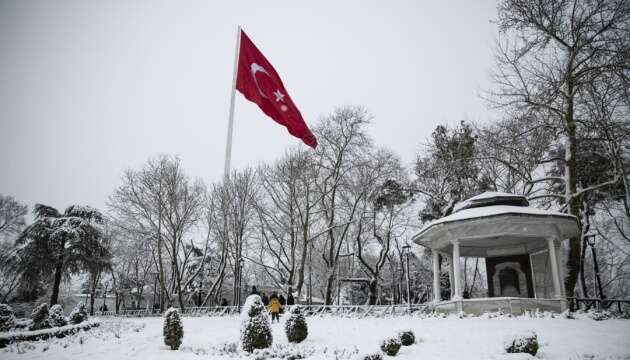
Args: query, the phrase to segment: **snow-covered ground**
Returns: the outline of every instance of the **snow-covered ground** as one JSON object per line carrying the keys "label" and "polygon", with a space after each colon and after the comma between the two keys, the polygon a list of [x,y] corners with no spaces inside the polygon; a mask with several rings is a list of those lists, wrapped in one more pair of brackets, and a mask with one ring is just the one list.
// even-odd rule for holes
{"label": "snow-covered ground", "polygon": [[[402,348],[396,358],[402,359],[526,359],[530,356],[508,355],[503,349],[503,341],[506,335],[530,329],[538,334],[540,349],[536,357],[542,359],[630,359],[630,320],[613,319],[602,321],[595,321],[583,315],[576,320],[557,318],[506,317],[494,318],[479,317],[462,319],[454,316],[445,318],[407,318],[403,317],[354,319],[329,317],[308,317],[309,337],[300,345],[288,345],[282,323],[273,325],[275,355],[300,354],[311,359],[346,359],[355,357],[357,353],[377,351],[380,341],[386,337],[393,336],[401,329],[412,329],[420,340],[416,345]],[[91,360],[113,360],[136,359],[143,360],[232,359],[247,356],[234,348],[239,336],[240,319],[236,317],[183,318],[185,335],[182,346],[178,351],[171,351],[162,343],[162,318],[122,319],[102,319],[101,327],[65,338],[34,342],[15,344],[0,350],[0,359]]]}

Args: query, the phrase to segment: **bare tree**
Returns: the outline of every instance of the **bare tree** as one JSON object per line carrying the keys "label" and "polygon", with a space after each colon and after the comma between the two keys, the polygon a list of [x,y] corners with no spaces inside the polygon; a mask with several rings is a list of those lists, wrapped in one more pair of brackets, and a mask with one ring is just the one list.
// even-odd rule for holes
{"label": "bare tree", "polygon": [[[356,254],[364,270],[370,278],[369,284],[368,303],[372,305],[376,304],[378,286],[381,270],[390,258],[390,251],[395,245],[396,238],[402,236],[409,220],[401,205],[407,202],[410,196],[407,189],[406,181],[400,160],[387,150],[378,150],[373,154],[369,154],[370,160],[356,170],[355,182],[352,193],[361,198],[360,217],[357,222],[353,225],[356,244]],[[365,255],[366,251],[377,253],[374,261],[370,261]]]}
{"label": "bare tree", "polygon": [[[186,176],[178,158],[162,155],[154,159],[150,159],[140,170],[126,170],[122,180],[122,184],[111,197],[108,205],[126,231],[131,232],[143,237],[152,244],[162,295],[171,303],[171,294],[176,295],[180,308],[184,308],[184,292],[187,279],[183,278],[195,244],[191,234],[202,217],[206,196],[205,185],[199,180],[192,180]],[[169,263],[164,265],[164,257],[168,257]],[[164,305],[162,301],[161,305],[162,311]]]}
{"label": "bare tree", "polygon": [[332,304],[333,289],[341,250],[349,235],[350,224],[356,220],[357,212],[362,196],[355,197],[352,202],[343,204],[342,199],[343,194],[351,184],[351,172],[362,158],[363,152],[371,146],[371,142],[364,132],[364,128],[368,121],[368,114],[361,108],[346,107],[338,109],[331,115],[323,120],[316,130],[319,145],[315,156],[319,172],[316,183],[317,189],[321,197],[320,207],[322,211],[326,235],[322,242],[322,258],[326,267],[326,282],[324,295],[326,304]]}
{"label": "bare tree", "polygon": [[[590,1],[572,0],[565,1],[547,0],[534,2],[525,0],[503,0],[499,6],[499,27],[502,40],[497,48],[497,68],[494,78],[497,87],[491,93],[493,102],[516,118],[535,119],[531,126],[554,128],[561,140],[565,155],[554,159],[564,168],[562,177],[548,177],[544,180],[563,184],[563,194],[551,193],[540,195],[557,199],[563,203],[569,213],[579,218],[581,209],[581,196],[586,192],[617,182],[618,178],[611,179],[602,184],[595,184],[584,189],[580,188],[577,176],[577,156],[581,143],[580,135],[581,121],[587,117],[581,105],[586,101],[586,92],[590,84],[605,76],[627,70],[630,47],[630,3],[625,0],[594,0]],[[573,293],[580,268],[580,238],[570,239],[570,248],[567,260],[568,272],[565,285],[568,295]]]}
{"label": "bare tree", "polygon": [[0,193],[0,234],[5,236],[19,233],[25,225],[24,217],[27,212],[27,206],[20,203],[11,196],[5,196]]}

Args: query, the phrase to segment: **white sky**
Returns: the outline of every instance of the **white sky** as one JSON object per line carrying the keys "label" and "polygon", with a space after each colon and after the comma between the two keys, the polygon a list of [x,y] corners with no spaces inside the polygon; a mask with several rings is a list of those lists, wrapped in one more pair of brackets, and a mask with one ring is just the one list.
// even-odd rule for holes
{"label": "white sky", "polygon": [[[478,91],[488,88],[496,28],[490,21],[496,17],[496,1],[250,1],[67,1],[0,0],[0,193],[13,195],[30,206],[39,202],[62,209],[74,203],[104,208],[124,169],[138,166],[159,152],[179,155],[188,174],[211,182],[219,180],[222,174],[236,30],[240,23],[283,78],[284,84],[308,123],[314,125],[318,118],[331,112],[336,105],[364,105],[375,119],[369,129],[377,144],[393,148],[409,165],[437,123],[455,123],[463,119],[482,121],[491,117]],[[237,93],[233,155],[233,167],[241,168],[280,157],[286,148],[299,142]]]}

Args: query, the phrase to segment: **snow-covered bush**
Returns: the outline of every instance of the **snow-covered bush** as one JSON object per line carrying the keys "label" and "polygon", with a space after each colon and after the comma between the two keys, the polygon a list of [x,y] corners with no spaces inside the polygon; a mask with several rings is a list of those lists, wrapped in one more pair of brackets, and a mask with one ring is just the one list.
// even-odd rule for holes
{"label": "snow-covered bush", "polygon": [[600,321],[607,320],[611,318],[611,316],[610,312],[604,310],[602,311],[598,310],[594,310],[594,311],[589,312],[588,316],[592,319],[596,321]]}
{"label": "snow-covered bush", "polygon": [[165,344],[171,348],[171,350],[177,350],[181,344],[184,334],[182,322],[180,317],[179,310],[175,308],[171,307],[164,314],[164,319],[163,332],[164,340]]}
{"label": "snow-covered bush", "polygon": [[77,303],[77,304],[70,314],[69,319],[70,317],[70,322],[73,324],[78,324],[88,319],[88,315],[85,308],[85,303],[81,301],[81,302]]}
{"label": "snow-covered bush", "polygon": [[14,327],[16,321],[13,310],[8,304],[0,304],[0,332],[9,330]]}
{"label": "snow-covered bush", "polygon": [[527,353],[535,357],[539,347],[537,336],[533,331],[526,331],[521,333],[511,335],[506,338],[504,342],[504,347],[507,353]]}
{"label": "snow-covered bush", "polygon": [[273,341],[270,323],[265,307],[259,295],[250,295],[246,300],[241,313],[241,346],[244,351],[251,352],[255,349],[261,349],[270,347]]}
{"label": "snow-covered bush", "polygon": [[414,344],[416,339],[414,334],[412,330],[404,330],[399,332],[398,336],[403,346],[409,346]]}
{"label": "snow-covered bush", "polygon": [[42,303],[34,309],[31,314],[31,319],[32,321],[29,327],[29,330],[38,330],[52,327],[49,322],[49,308],[47,303]]}
{"label": "snow-covered bush", "polygon": [[397,337],[391,337],[393,338],[388,338],[382,341],[380,347],[382,351],[386,354],[390,356],[396,356],[402,345],[401,340]]}
{"label": "snow-covered bush", "polygon": [[306,339],[308,334],[308,330],[306,320],[302,313],[302,309],[298,306],[294,306],[291,310],[290,315],[285,324],[285,330],[287,337],[288,341],[292,343],[299,343]]}
{"label": "snow-covered bush", "polygon": [[55,304],[50,308],[49,313],[49,321],[50,325],[55,327],[59,327],[67,325],[67,320],[63,312],[63,307],[59,304]]}
{"label": "snow-covered bush", "polygon": [[381,353],[379,352],[375,352],[373,353],[360,354],[354,358],[357,360],[383,360],[383,357]]}

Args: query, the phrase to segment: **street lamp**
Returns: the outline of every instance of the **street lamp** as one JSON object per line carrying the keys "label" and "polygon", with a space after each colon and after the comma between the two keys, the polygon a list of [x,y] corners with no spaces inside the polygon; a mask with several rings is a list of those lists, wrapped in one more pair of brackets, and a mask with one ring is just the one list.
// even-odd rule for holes
{"label": "street lamp", "polygon": [[599,294],[599,299],[602,300],[605,298],[603,292],[599,270],[599,268],[596,254],[595,243],[595,238],[596,234],[586,234],[585,237],[587,243],[591,249],[593,261],[594,271],[597,287]]}
{"label": "street lamp", "polygon": [[404,253],[406,258],[406,281],[407,295],[408,309],[410,313],[411,311],[410,287],[409,266],[409,257],[411,246],[407,244],[402,247]]}
{"label": "street lamp", "polygon": [[241,303],[242,283],[242,271],[244,262],[244,258],[240,256],[239,261],[239,265],[238,284],[238,292],[237,296],[238,304],[238,310],[240,314],[241,307]]}

